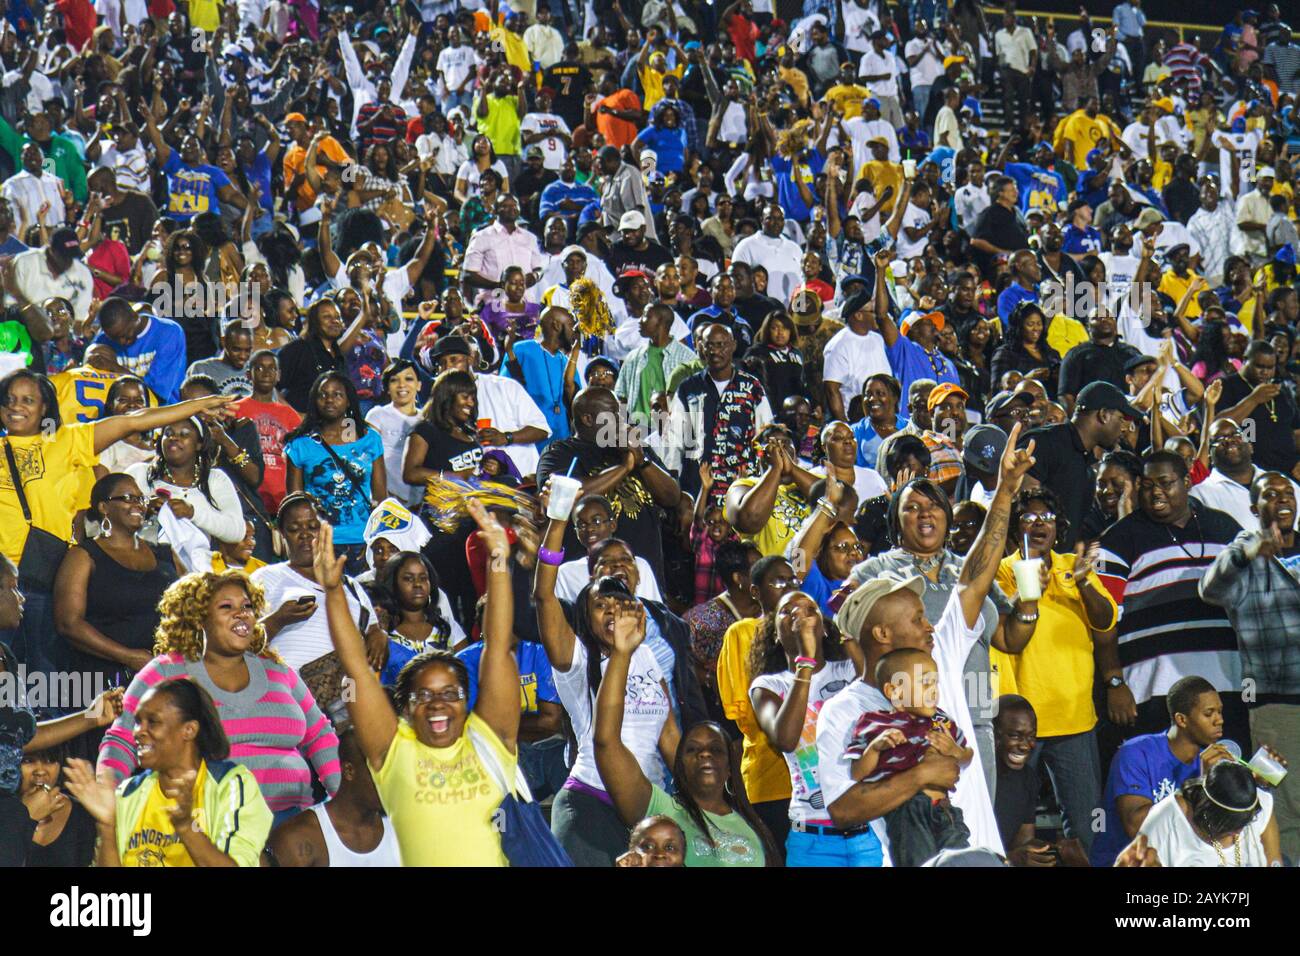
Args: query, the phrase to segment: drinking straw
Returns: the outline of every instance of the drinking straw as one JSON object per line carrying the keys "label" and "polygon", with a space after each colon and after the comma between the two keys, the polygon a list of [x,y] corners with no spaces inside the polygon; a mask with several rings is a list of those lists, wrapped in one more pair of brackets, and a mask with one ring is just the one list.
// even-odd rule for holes
{"label": "drinking straw", "polygon": [[565,477],[571,477],[577,463],[577,458],[576,457],[572,460]]}

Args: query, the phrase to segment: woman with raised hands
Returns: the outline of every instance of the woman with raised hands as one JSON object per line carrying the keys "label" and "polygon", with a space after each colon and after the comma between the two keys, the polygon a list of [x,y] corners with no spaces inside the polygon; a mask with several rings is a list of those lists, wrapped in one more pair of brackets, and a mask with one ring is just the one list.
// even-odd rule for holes
{"label": "woman with raised hands", "polygon": [[474,499],[467,504],[489,551],[485,613],[477,699],[473,711],[467,707],[468,677],[466,666],[448,651],[434,650],[417,655],[400,671],[391,700],[371,668],[343,589],[343,559],[334,557],[331,527],[322,522],[315,554],[316,579],[326,592],[326,608],[332,641],[354,690],[346,705],[383,804],[395,828],[405,866],[508,866],[495,819],[504,795],[489,765],[496,764],[505,780],[515,780],[520,709],[519,673],[512,651],[513,606],[509,540],[503,527]]}
{"label": "woman with raised hands", "polygon": [[702,867],[738,867],[779,866],[781,858],[768,831],[748,802],[728,737],[719,725],[708,720],[695,724],[678,740],[672,765],[677,791],[674,797],[648,779],[622,737],[625,700],[633,657],[646,637],[646,610],[629,594],[613,596],[607,629],[612,644],[596,701],[594,748],[596,764],[613,806],[625,825],[632,827],[645,818],[662,815],[676,822],[686,836],[686,865]]}

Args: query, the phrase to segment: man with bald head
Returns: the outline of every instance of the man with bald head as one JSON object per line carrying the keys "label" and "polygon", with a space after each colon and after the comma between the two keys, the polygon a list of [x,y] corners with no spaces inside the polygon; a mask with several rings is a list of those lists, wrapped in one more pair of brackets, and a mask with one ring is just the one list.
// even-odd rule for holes
{"label": "man with bald head", "polygon": [[[552,474],[569,475],[584,484],[578,496],[601,495],[608,499],[618,523],[618,536],[629,544],[634,554],[646,560],[653,569],[661,591],[665,591],[661,529],[664,508],[675,513],[682,492],[658,456],[642,443],[643,432],[630,426],[623,409],[611,389],[589,386],[576,394],[571,407],[572,436],[549,443],[537,466],[537,485],[542,488]],[[565,551],[578,555],[583,550],[570,526],[565,539]]]}
{"label": "man with bald head", "polygon": [[[958,584],[937,622],[928,621],[922,598],[927,584],[923,576],[879,576],[861,584],[837,611],[835,622],[847,640],[857,640],[866,662],[864,674],[874,674],[878,662],[889,652],[905,648],[923,649],[932,655],[939,670],[939,706],[954,719],[969,740],[975,737],[971,710],[992,704],[968,699],[962,673],[969,652],[984,631],[984,606],[1005,549],[1011,504],[1033,462],[1033,445],[1017,450],[1020,425],[1014,427],[999,465],[998,483],[983,527],[964,561]],[[831,818],[837,828],[850,833],[869,826],[889,852],[882,817],[925,789],[954,789],[953,804],[961,810],[971,831],[971,845],[1003,851],[978,749],[968,767],[960,773],[955,759],[929,751],[917,766],[877,782],[854,782],[843,758],[859,716],[890,707],[879,690],[859,678],[824,705],[818,719],[817,736],[819,778]]]}
{"label": "man with bald head", "polygon": [[709,464],[713,479],[713,494],[719,504],[734,479],[759,471],[754,441],[758,433],[774,416],[760,380],[735,365],[736,341],[729,326],[717,322],[699,327],[695,332],[704,368],[684,380],[671,400],[668,427],[664,442],[665,463],[678,473],[683,492],[693,495],[701,488],[699,473],[701,464]]}
{"label": "man with bald head", "polygon": [[574,318],[569,310],[552,306],[543,311],[539,323],[541,337],[518,342],[507,339],[506,360],[503,364],[502,375],[520,381],[546,419],[551,432],[550,439],[538,443],[539,450],[543,449],[549,440],[567,437],[570,433],[567,409],[582,384],[582,374],[586,364],[586,356],[580,354],[573,376],[567,374],[570,355],[578,339]]}

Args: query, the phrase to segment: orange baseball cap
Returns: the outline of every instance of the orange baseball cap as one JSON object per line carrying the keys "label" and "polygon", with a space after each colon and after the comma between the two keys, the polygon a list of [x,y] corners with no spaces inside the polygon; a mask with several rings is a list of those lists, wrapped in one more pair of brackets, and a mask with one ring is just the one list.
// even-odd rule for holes
{"label": "orange baseball cap", "polygon": [[930,319],[937,331],[942,331],[945,325],[945,317],[942,312],[936,311],[925,313],[914,311],[902,319],[899,328],[900,334],[907,335],[912,326],[923,319]]}
{"label": "orange baseball cap", "polygon": [[946,382],[938,385],[932,390],[927,400],[927,409],[933,411],[936,406],[948,397],[954,394],[958,394],[964,399],[969,400],[969,394],[958,385],[950,382]]}
{"label": "orange baseball cap", "polygon": [[307,125],[307,120],[304,114],[297,112],[291,112],[284,117],[284,122],[287,124],[293,122],[298,122]]}

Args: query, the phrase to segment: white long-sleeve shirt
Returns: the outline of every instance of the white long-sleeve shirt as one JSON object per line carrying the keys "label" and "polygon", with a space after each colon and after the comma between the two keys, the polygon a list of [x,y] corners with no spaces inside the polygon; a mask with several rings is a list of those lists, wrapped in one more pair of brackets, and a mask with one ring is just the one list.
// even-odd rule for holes
{"label": "white long-sleeve shirt", "polygon": [[193,517],[188,520],[200,531],[216,542],[234,543],[242,540],[245,534],[245,519],[238,495],[230,478],[222,471],[214,468],[209,475],[209,488],[215,505],[207,499],[199,488],[178,486],[164,481],[148,482],[149,461],[127,467],[126,473],[133,478],[144,493],[149,495],[159,488],[165,489],[172,498],[184,501],[194,509]]}
{"label": "white long-sleeve shirt", "polygon": [[[362,107],[379,99],[377,88],[365,74],[348,35],[342,32],[339,36],[339,44],[345,68],[348,83],[353,92],[354,104],[351,132],[354,137],[358,135],[357,120]],[[416,36],[408,33],[392,70],[391,79],[390,101],[395,105],[404,94],[417,42]]]}

